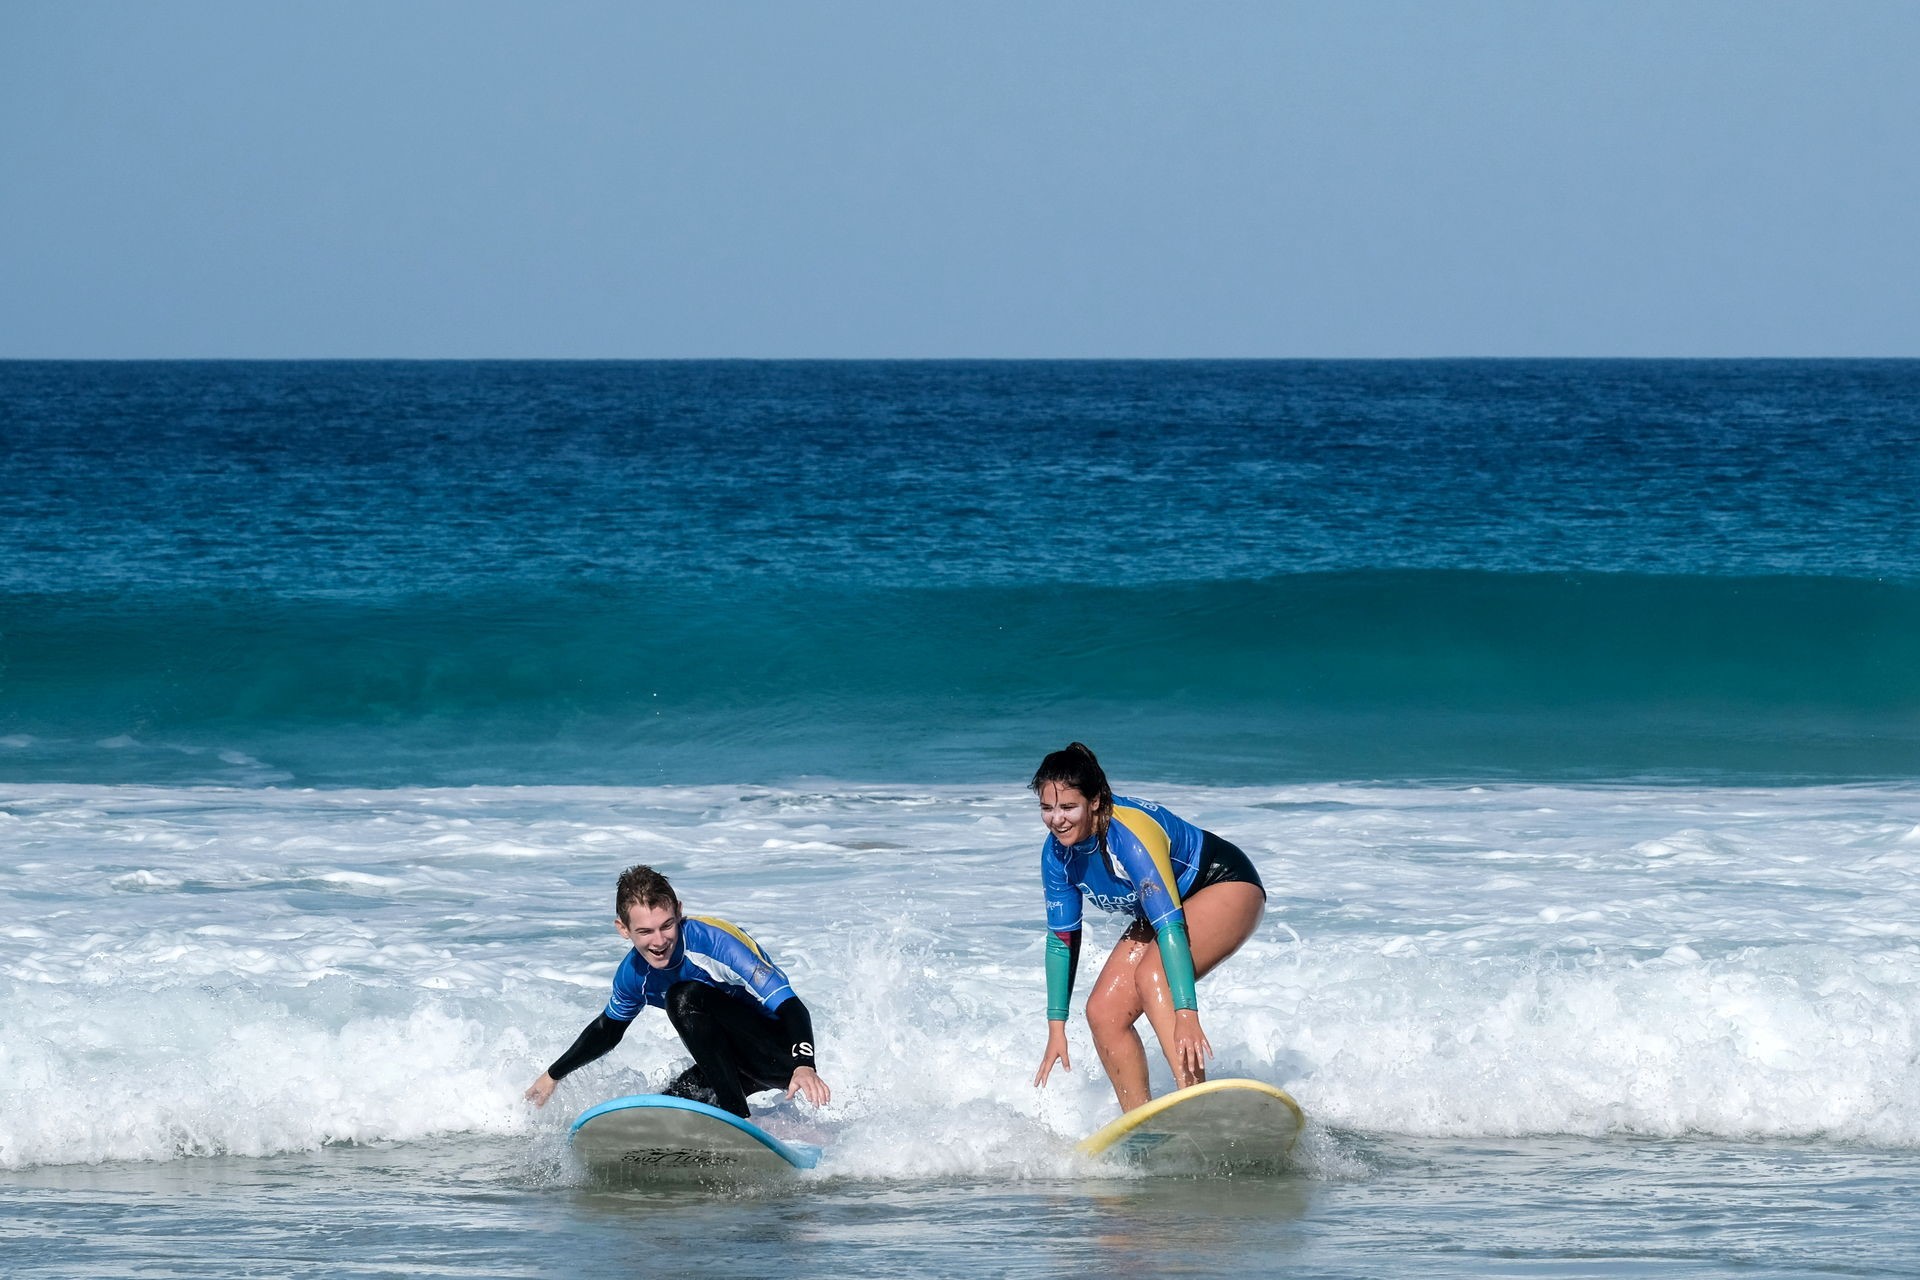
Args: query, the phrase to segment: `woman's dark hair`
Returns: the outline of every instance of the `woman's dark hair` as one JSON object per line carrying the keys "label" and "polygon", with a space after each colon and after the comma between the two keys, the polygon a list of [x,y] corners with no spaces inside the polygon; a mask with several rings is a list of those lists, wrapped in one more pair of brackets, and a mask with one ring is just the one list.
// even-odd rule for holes
{"label": "woman's dark hair", "polygon": [[673,888],[664,876],[647,865],[636,865],[626,869],[619,878],[616,889],[616,917],[623,925],[627,923],[627,912],[632,906],[653,907],[670,906],[677,911],[681,904]]}
{"label": "woman's dark hair", "polygon": [[1101,837],[1103,848],[1108,818],[1112,812],[1113,793],[1107,778],[1094,753],[1084,744],[1076,741],[1045,756],[1030,781],[1029,788],[1038,795],[1045,785],[1054,784],[1072,787],[1086,797],[1094,813],[1096,833]]}

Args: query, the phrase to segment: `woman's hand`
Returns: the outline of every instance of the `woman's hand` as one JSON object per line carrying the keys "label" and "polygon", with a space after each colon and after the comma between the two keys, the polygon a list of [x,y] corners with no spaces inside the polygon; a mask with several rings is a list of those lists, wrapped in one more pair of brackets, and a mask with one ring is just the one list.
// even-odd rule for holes
{"label": "woman's hand", "polygon": [[793,1070],[785,1097],[790,1100],[798,1093],[805,1097],[814,1107],[824,1106],[830,1101],[831,1093],[825,1081],[819,1077],[814,1068],[801,1065]]}
{"label": "woman's hand", "polygon": [[551,1097],[557,1085],[550,1075],[544,1072],[526,1091],[523,1096],[526,1100],[533,1102],[536,1107],[543,1107]]}
{"label": "woman's hand", "polygon": [[1047,1045],[1033,1084],[1037,1087],[1045,1085],[1052,1069],[1056,1063],[1064,1069],[1071,1070],[1065,1023],[1060,1021],[1050,1021]]}
{"label": "woman's hand", "polygon": [[1213,1056],[1213,1051],[1201,1025],[1197,1010],[1176,1009],[1172,1059],[1177,1085],[1184,1088],[1204,1080],[1206,1060]]}

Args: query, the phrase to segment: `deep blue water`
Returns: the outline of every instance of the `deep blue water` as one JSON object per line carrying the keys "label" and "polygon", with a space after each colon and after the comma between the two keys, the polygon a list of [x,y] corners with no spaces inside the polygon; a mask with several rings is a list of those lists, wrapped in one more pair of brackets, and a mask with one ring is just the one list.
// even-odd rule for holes
{"label": "deep blue water", "polygon": [[804,775],[909,780],[1003,779],[1071,736],[1129,762],[1129,774],[1198,782],[1492,778],[1780,781],[1907,777],[1920,773],[1920,362],[5,363],[0,375],[0,778],[317,784],[767,781]]}

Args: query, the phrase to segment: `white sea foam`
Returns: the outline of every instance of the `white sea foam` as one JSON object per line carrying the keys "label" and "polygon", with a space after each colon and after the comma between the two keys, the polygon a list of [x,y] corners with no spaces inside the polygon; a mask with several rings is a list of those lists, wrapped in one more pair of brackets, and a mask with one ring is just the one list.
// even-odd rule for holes
{"label": "white sea foam", "polygon": [[[598,1009],[622,945],[612,928],[611,883],[622,865],[648,860],[671,874],[690,906],[749,928],[787,967],[814,1011],[835,1104],[818,1115],[785,1103],[765,1117],[773,1130],[832,1145],[828,1174],[1049,1176],[1073,1167],[1069,1142],[1114,1112],[1083,1025],[1072,1030],[1073,1067],[1040,1091],[1030,1084],[1044,1037],[1037,821],[1018,789],[710,788],[314,792],[10,786],[0,792],[0,1167],[288,1150],[461,1131],[556,1138],[574,1113],[602,1097],[659,1086],[686,1060],[662,1017],[644,1016],[618,1051],[566,1082],[555,1106],[534,1114],[517,1095]],[[1920,1148],[1920,790],[1892,786],[1803,790],[1136,788],[1247,847],[1274,893],[1262,930],[1200,989],[1217,1075],[1248,1074],[1286,1086],[1325,1128],[1441,1136],[1613,1133],[1821,1138]],[[1091,918],[1083,986],[1120,923]]]}

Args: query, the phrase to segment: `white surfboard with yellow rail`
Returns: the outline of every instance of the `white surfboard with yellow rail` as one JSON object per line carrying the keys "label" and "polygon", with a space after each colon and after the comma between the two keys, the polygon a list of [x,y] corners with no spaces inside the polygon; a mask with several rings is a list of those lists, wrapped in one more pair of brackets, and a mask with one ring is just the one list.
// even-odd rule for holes
{"label": "white surfboard with yellow rail", "polygon": [[1224,1079],[1204,1082],[1157,1098],[1123,1115],[1082,1141],[1077,1149],[1086,1156],[1121,1161],[1153,1173],[1224,1173],[1273,1170],[1283,1166],[1304,1124],[1303,1112],[1293,1098],[1277,1087],[1252,1079]]}

